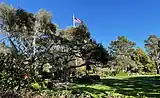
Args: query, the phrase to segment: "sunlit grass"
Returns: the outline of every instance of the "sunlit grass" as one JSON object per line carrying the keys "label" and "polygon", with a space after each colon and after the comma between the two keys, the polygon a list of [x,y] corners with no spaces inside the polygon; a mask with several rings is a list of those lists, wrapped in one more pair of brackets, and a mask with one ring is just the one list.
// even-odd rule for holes
{"label": "sunlit grass", "polygon": [[121,96],[123,98],[151,98],[149,97],[159,98],[160,94],[160,76],[158,75],[143,75],[139,76],[122,76],[110,77],[102,78],[101,82],[94,84],[77,84],[77,85],[73,87],[73,89],[79,91],[79,92],[83,92],[87,93],[91,95],[95,98],[107,98],[107,96]]}

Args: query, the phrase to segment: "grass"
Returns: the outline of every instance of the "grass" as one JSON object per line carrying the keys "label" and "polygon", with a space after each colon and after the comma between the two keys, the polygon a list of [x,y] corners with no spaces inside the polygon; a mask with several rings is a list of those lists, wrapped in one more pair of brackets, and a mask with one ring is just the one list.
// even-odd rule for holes
{"label": "grass", "polygon": [[119,98],[160,98],[160,76],[152,75],[148,75],[146,76],[120,76],[112,77],[102,78],[100,82],[96,83],[77,84],[69,88],[75,93],[86,93],[91,95],[95,98],[110,98],[106,96],[117,96],[113,98],[118,98],[120,96]]}

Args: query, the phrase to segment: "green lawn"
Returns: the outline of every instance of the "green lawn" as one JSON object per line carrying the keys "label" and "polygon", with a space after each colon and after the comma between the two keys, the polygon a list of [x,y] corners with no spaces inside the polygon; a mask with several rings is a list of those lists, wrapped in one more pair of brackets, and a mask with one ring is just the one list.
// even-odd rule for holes
{"label": "green lawn", "polygon": [[[122,96],[118,98],[160,98],[160,76],[155,76],[152,75],[148,76],[134,76],[116,77],[109,77],[101,79],[101,81],[97,83],[79,84],[74,85],[76,86],[71,87],[71,90],[75,93],[87,93],[95,98],[109,98],[106,96]],[[113,98],[117,98],[119,97],[115,97]]]}

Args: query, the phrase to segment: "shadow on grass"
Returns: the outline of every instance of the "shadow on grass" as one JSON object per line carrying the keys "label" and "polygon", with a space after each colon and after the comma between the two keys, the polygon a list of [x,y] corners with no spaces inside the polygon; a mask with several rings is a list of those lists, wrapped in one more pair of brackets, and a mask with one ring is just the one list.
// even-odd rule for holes
{"label": "shadow on grass", "polygon": [[108,96],[108,94],[103,90],[99,90],[94,88],[86,87],[79,87],[72,89],[73,93],[72,91],[73,95],[75,92],[75,94],[80,93],[78,94],[84,93],[88,93],[98,95]]}
{"label": "shadow on grass", "polygon": [[[111,87],[111,88],[115,89],[114,92],[115,93],[124,94],[122,95],[132,96],[136,97],[141,96],[157,98],[160,98],[160,76],[147,76],[145,77],[135,77],[123,79],[101,79],[101,84],[107,86]],[[92,93],[93,92],[95,94],[102,93],[107,95],[104,90],[101,90],[85,87],[81,88],[76,88],[79,89],[84,90]],[[91,85],[91,83],[90,83],[86,85]],[[93,86],[93,83],[92,84]]]}

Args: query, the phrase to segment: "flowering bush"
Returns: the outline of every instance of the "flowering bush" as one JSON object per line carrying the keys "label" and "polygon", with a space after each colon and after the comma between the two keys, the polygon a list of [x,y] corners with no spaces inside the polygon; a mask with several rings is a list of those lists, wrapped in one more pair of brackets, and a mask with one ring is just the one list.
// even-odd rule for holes
{"label": "flowering bush", "polygon": [[[27,57],[23,55],[20,55],[14,56],[10,54],[4,55],[5,54],[0,54],[0,89],[4,91],[5,90],[18,90],[22,88],[26,88],[30,87],[30,82],[33,81],[33,77],[30,77],[33,75],[34,77],[34,74],[30,65],[31,65],[30,61],[27,61],[26,59]],[[26,63],[27,62],[29,63]]]}

